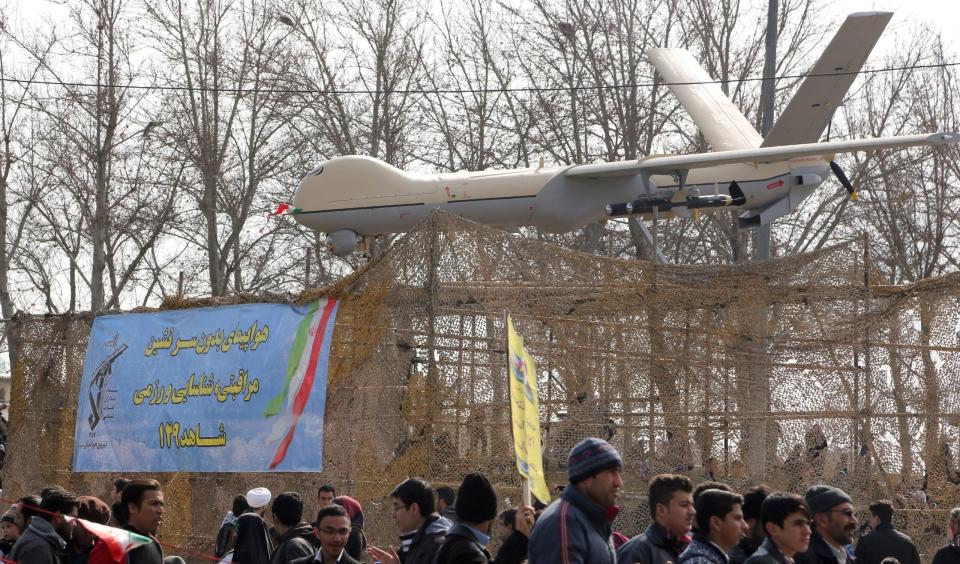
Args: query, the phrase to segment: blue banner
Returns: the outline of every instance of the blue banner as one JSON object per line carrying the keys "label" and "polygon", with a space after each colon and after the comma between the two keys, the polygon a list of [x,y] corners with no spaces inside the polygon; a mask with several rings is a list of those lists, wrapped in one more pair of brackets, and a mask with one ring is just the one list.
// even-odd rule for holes
{"label": "blue banner", "polygon": [[202,472],[321,471],[325,401],[330,348],[339,303],[335,300],[319,300],[304,306],[257,304],[97,317],[88,344],[78,404],[73,465],[75,472],[148,472],[193,471]]}

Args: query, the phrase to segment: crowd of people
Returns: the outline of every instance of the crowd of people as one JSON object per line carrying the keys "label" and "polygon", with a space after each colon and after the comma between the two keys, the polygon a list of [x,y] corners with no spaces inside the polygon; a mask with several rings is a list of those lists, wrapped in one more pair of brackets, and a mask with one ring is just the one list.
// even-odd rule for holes
{"label": "crowd of people", "polygon": [[[261,486],[236,496],[218,531],[210,560],[223,564],[352,564],[364,561],[391,564],[575,564],[920,564],[920,554],[912,540],[893,526],[895,507],[885,499],[869,504],[869,526],[860,527],[854,502],[843,490],[827,485],[813,485],[801,496],[756,485],[741,495],[722,482],[711,480],[695,485],[685,474],[660,474],[650,478],[648,497],[651,523],[643,533],[631,539],[614,528],[622,486],[622,460],[616,449],[603,439],[586,438],[570,450],[567,467],[568,482],[551,505],[521,506],[498,512],[498,494],[483,473],[467,474],[457,490],[446,486],[435,490],[424,480],[412,477],[395,486],[390,496],[398,543],[385,547],[368,546],[361,503],[325,484],[317,493],[318,512],[310,524],[304,518],[304,501],[298,492],[273,493]],[[165,512],[161,485],[152,479],[116,480],[111,505],[93,496],[77,496],[57,486],[23,497],[0,517],[0,555],[4,562],[28,564],[181,564],[182,555],[167,555],[157,536]],[[115,548],[75,518],[102,525],[109,524],[138,535],[142,542],[118,558]],[[950,539],[933,557],[933,564],[960,564],[960,508],[953,509],[949,517]],[[500,540],[495,557],[486,550],[495,534]]]}

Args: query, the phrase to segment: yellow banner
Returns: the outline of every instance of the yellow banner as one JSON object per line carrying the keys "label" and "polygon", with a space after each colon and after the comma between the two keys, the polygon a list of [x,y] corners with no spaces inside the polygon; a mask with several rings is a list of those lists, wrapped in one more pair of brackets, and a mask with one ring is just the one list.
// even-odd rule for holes
{"label": "yellow banner", "polygon": [[508,358],[512,422],[513,435],[519,473],[529,481],[531,493],[543,503],[550,503],[550,496],[543,472],[537,382],[537,373],[535,361],[525,349],[522,338],[515,330],[509,314],[507,318],[508,334]]}

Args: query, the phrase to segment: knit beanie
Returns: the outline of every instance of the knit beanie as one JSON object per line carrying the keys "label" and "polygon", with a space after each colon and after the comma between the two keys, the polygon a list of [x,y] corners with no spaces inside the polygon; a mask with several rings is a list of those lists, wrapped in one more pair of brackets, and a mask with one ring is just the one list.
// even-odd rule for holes
{"label": "knit beanie", "polygon": [[8,509],[0,518],[0,522],[5,521],[15,524],[23,533],[24,525],[22,516],[19,510],[18,504],[14,503]]}
{"label": "knit beanie", "polygon": [[812,514],[827,512],[837,505],[844,503],[852,503],[851,499],[843,490],[830,486],[821,484],[812,486],[805,493],[805,500]]}
{"label": "knit beanie", "polygon": [[581,441],[571,450],[568,461],[568,476],[571,484],[576,484],[601,472],[615,468],[622,468],[622,460],[616,449],[607,442],[601,439],[591,437]]}
{"label": "knit beanie", "polygon": [[497,497],[494,489],[489,481],[483,474],[476,472],[465,476],[459,488],[455,508],[458,518],[462,521],[468,523],[481,523],[495,518],[497,514]]}
{"label": "knit beanie", "polygon": [[79,499],[80,504],[78,512],[78,517],[85,520],[95,523],[106,525],[110,519],[111,512],[109,506],[104,502],[96,497],[88,496],[81,496]]}

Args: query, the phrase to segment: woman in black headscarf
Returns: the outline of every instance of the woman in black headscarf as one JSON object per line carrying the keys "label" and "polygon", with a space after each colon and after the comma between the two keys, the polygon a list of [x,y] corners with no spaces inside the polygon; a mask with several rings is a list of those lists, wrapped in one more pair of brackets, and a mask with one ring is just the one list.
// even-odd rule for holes
{"label": "woman in black headscarf", "polygon": [[236,564],[269,564],[273,550],[268,527],[264,520],[255,513],[247,513],[240,516],[237,521],[238,528],[235,547],[232,553],[232,562]]}

